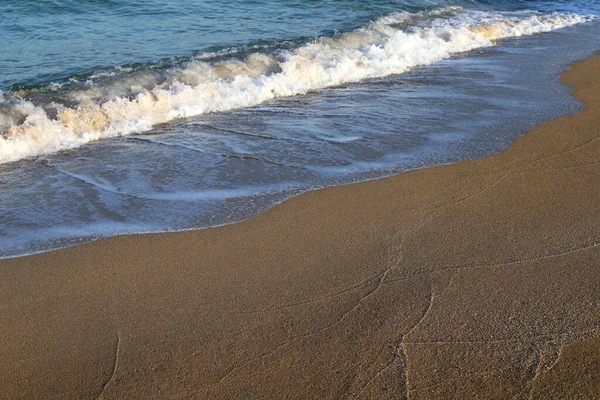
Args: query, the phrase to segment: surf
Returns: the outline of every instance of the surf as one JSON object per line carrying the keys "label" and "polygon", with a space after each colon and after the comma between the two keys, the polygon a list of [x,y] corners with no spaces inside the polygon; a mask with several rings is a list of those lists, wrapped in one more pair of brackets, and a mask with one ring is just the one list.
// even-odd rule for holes
{"label": "surf", "polygon": [[415,67],[433,64],[454,55],[494,45],[499,40],[551,31],[593,20],[594,16],[571,13],[507,12],[472,11],[456,7],[448,7],[435,10],[414,13],[396,12],[374,20],[368,26],[326,37],[317,37],[304,44],[291,48],[276,46],[268,51],[259,51],[240,56],[225,54],[216,58],[196,57],[165,68],[116,69],[111,73],[97,72],[84,81],[72,80],[36,88],[0,93],[0,163],[14,162],[29,157],[75,148],[96,140],[148,131],[157,125],[178,119],[254,106],[273,99],[301,95],[317,90],[406,72]]}

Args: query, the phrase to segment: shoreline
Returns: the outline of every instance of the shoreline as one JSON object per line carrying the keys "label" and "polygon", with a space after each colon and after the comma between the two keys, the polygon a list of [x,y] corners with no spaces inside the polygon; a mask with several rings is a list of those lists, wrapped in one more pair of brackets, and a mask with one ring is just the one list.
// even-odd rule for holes
{"label": "shoreline", "polygon": [[[504,40],[483,51],[462,53],[446,60],[383,79],[366,80],[342,89],[324,89],[319,96],[300,96],[264,103],[256,107],[183,120],[174,124],[168,124],[144,135],[97,142],[68,152],[0,166],[6,188],[0,199],[8,208],[3,213],[6,218],[0,258],[9,258],[63,248],[101,237],[139,233],[154,233],[211,227],[245,219],[291,195],[285,189],[313,189],[382,177],[414,169],[487,156],[504,150],[517,138],[538,124],[578,111],[579,103],[569,96],[569,87],[559,84],[559,75],[570,63],[591,56],[596,32],[600,26],[596,21],[548,33]],[[315,112],[330,101],[338,102],[350,114],[351,136],[338,132],[333,119],[323,120],[333,131],[332,136],[312,137],[311,128],[295,113],[308,106],[310,115],[319,118]],[[266,141],[261,153],[264,160],[231,158],[213,153],[238,143],[249,151],[257,143],[254,137],[215,131],[212,127],[200,128],[201,134],[190,142],[186,135],[197,129],[192,121],[202,121],[225,128],[231,124],[244,124],[246,133],[261,134],[282,139]],[[193,150],[154,143],[168,138],[171,128],[181,133],[168,140],[170,144],[189,144],[211,154],[194,157]],[[402,122],[424,111],[431,116],[413,127]],[[382,119],[378,111],[406,103],[412,104]],[[310,150],[307,145],[317,150],[309,160],[300,161],[294,155]],[[235,171],[214,181],[211,177],[217,164],[219,171]],[[154,180],[153,172],[165,169],[179,171],[175,176],[161,174]],[[292,112],[272,115],[272,105],[281,106]],[[275,122],[265,131],[260,131],[264,116]],[[125,176],[140,176],[138,184],[125,184]],[[216,142],[205,147],[205,139],[214,135]],[[352,142],[341,145],[335,142],[344,137]],[[552,41],[553,51],[540,50]],[[84,161],[88,156],[96,160],[92,165]],[[381,84],[387,89],[370,93]],[[148,151],[154,156],[140,157]],[[282,166],[267,161],[279,160]],[[60,195],[64,189],[71,195]]]}
{"label": "shoreline", "polygon": [[234,224],[193,231],[117,236],[50,252],[0,260],[0,295],[3,304],[0,355],[0,385],[8,398],[94,397],[113,398],[375,398],[574,397],[600,398],[597,366],[600,361],[600,276],[600,197],[594,183],[599,181],[600,151],[597,128],[600,124],[599,54],[576,64],[561,78],[584,105],[581,112],[539,125],[501,153],[459,163],[409,171],[386,178],[321,189],[299,195],[249,219]]}

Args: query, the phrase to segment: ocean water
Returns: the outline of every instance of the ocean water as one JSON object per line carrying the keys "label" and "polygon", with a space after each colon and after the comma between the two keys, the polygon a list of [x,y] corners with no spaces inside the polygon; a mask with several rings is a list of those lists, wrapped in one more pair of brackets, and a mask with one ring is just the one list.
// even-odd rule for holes
{"label": "ocean water", "polygon": [[386,176],[398,172],[488,155],[505,149],[513,140],[540,122],[578,111],[580,106],[557,80],[569,63],[592,55],[600,47],[600,1],[330,1],[294,0],[286,2],[233,0],[225,4],[203,1],[0,0],[0,258],[49,250],[117,234],[204,228],[239,221],[306,190]]}

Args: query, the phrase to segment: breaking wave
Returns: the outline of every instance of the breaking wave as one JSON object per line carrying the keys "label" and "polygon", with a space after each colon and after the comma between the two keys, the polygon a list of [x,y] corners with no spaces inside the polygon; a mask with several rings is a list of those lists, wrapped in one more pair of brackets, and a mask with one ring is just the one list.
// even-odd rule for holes
{"label": "breaking wave", "polygon": [[203,55],[166,68],[117,68],[112,71],[98,71],[82,82],[77,80],[45,87],[0,93],[0,163],[13,162],[27,157],[51,153],[76,147],[94,140],[150,130],[153,126],[176,119],[252,106],[271,99],[302,94],[318,89],[406,72],[416,66],[432,64],[454,54],[490,46],[500,39],[551,31],[591,20],[595,17],[570,13],[502,12],[467,11],[461,8],[445,8],[433,11],[417,13],[398,12],[376,19],[368,26],[330,37],[321,37],[300,46],[248,53],[243,58],[227,51],[212,58]]}

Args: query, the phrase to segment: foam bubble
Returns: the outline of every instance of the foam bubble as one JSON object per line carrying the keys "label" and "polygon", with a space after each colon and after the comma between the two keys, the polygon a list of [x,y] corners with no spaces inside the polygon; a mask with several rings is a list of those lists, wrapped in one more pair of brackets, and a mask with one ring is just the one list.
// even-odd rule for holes
{"label": "foam bubble", "polygon": [[271,99],[302,94],[312,90],[405,72],[416,66],[432,64],[454,54],[492,45],[500,39],[549,31],[591,20],[593,17],[567,13],[540,14],[534,13],[494,13],[467,11],[456,8],[447,8],[427,13],[394,13],[372,22],[370,26],[326,38],[321,38],[294,50],[282,51],[278,54],[252,53],[244,59],[232,59],[213,62],[197,59],[170,69],[163,75],[151,69],[117,74],[97,74],[105,80],[88,82],[71,89],[63,87],[53,96],[38,96],[34,93],[0,94],[0,164],[28,157],[76,147],[93,140],[146,131],[158,124],[175,119],[251,106]]}

